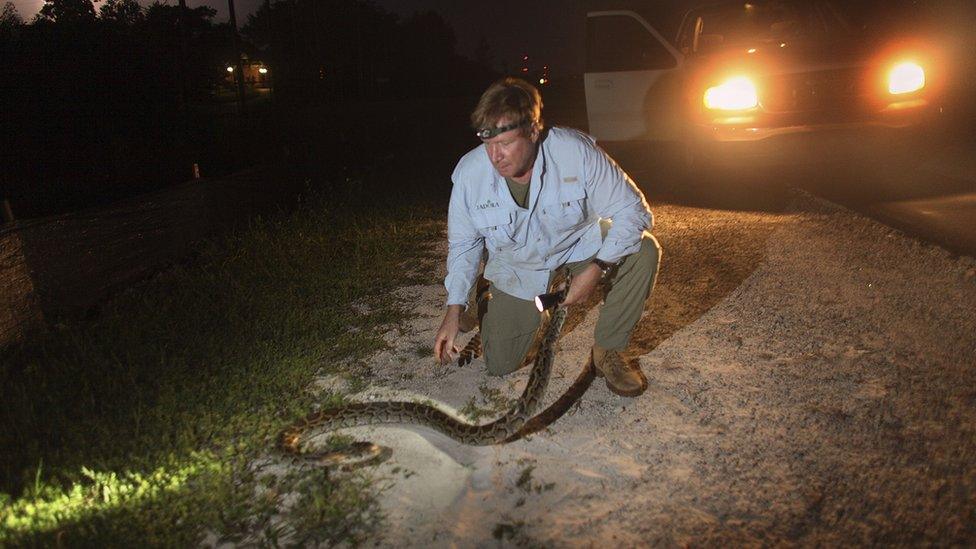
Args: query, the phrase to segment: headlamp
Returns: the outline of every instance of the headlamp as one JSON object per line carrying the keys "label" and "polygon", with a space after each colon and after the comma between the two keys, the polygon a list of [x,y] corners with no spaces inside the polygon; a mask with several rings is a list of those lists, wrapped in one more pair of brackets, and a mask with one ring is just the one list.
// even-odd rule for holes
{"label": "headlamp", "polygon": [[708,88],[703,97],[705,107],[712,110],[745,110],[755,108],[758,104],[758,97],[756,87],[752,80],[742,75],[725,81],[719,85]]}
{"label": "headlamp", "polygon": [[918,63],[907,61],[895,65],[890,71],[888,77],[888,90],[890,94],[894,95],[910,93],[922,89],[925,85],[925,71]]}
{"label": "headlamp", "polygon": [[528,120],[503,126],[491,128],[482,128],[476,132],[476,136],[483,140],[490,139],[508,131],[524,126],[528,125],[532,122]]}

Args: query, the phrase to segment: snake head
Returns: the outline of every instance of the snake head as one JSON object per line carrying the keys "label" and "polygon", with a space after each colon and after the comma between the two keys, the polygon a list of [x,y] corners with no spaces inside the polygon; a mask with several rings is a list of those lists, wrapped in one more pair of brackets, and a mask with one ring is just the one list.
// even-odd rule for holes
{"label": "snake head", "polygon": [[549,293],[555,293],[561,291],[567,291],[570,285],[572,278],[571,270],[566,266],[557,268],[557,269],[553,275],[549,287]]}

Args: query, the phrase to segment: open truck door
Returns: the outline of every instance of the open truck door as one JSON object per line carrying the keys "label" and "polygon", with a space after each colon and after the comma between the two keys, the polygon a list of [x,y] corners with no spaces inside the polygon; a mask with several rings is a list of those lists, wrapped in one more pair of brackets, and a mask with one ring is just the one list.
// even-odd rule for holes
{"label": "open truck door", "polygon": [[683,61],[682,55],[637,12],[621,10],[617,11],[595,11],[587,14],[586,31],[586,71],[584,77],[589,133],[599,141],[677,141],[681,136],[679,127],[681,106],[680,87],[678,70]]}

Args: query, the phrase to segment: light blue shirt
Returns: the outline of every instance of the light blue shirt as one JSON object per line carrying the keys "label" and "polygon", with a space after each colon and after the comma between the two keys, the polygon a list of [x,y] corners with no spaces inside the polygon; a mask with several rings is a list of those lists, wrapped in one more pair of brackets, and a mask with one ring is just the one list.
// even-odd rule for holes
{"label": "light blue shirt", "polygon": [[[639,250],[643,231],[652,229],[653,219],[644,197],[624,171],[597,146],[592,137],[572,129],[553,127],[544,132],[533,167],[527,208],[520,208],[512,197],[505,180],[494,168],[482,144],[461,157],[452,176],[453,186],[448,213],[447,305],[465,304],[477,276],[483,248],[487,247],[489,258],[483,275],[500,290],[518,298],[529,300],[546,291],[551,271],[565,264],[594,257],[609,262],[616,262]],[[613,222],[605,239],[601,238],[600,219],[609,219]]]}

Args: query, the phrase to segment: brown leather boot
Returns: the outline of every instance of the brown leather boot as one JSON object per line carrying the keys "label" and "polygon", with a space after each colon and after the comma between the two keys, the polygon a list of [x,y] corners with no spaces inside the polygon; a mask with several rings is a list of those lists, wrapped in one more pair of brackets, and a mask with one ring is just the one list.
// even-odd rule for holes
{"label": "brown leather boot", "polygon": [[594,365],[596,376],[604,377],[607,386],[610,391],[618,395],[630,397],[637,397],[647,389],[647,380],[638,366],[625,360],[619,351],[606,350],[594,344],[591,359]]}

